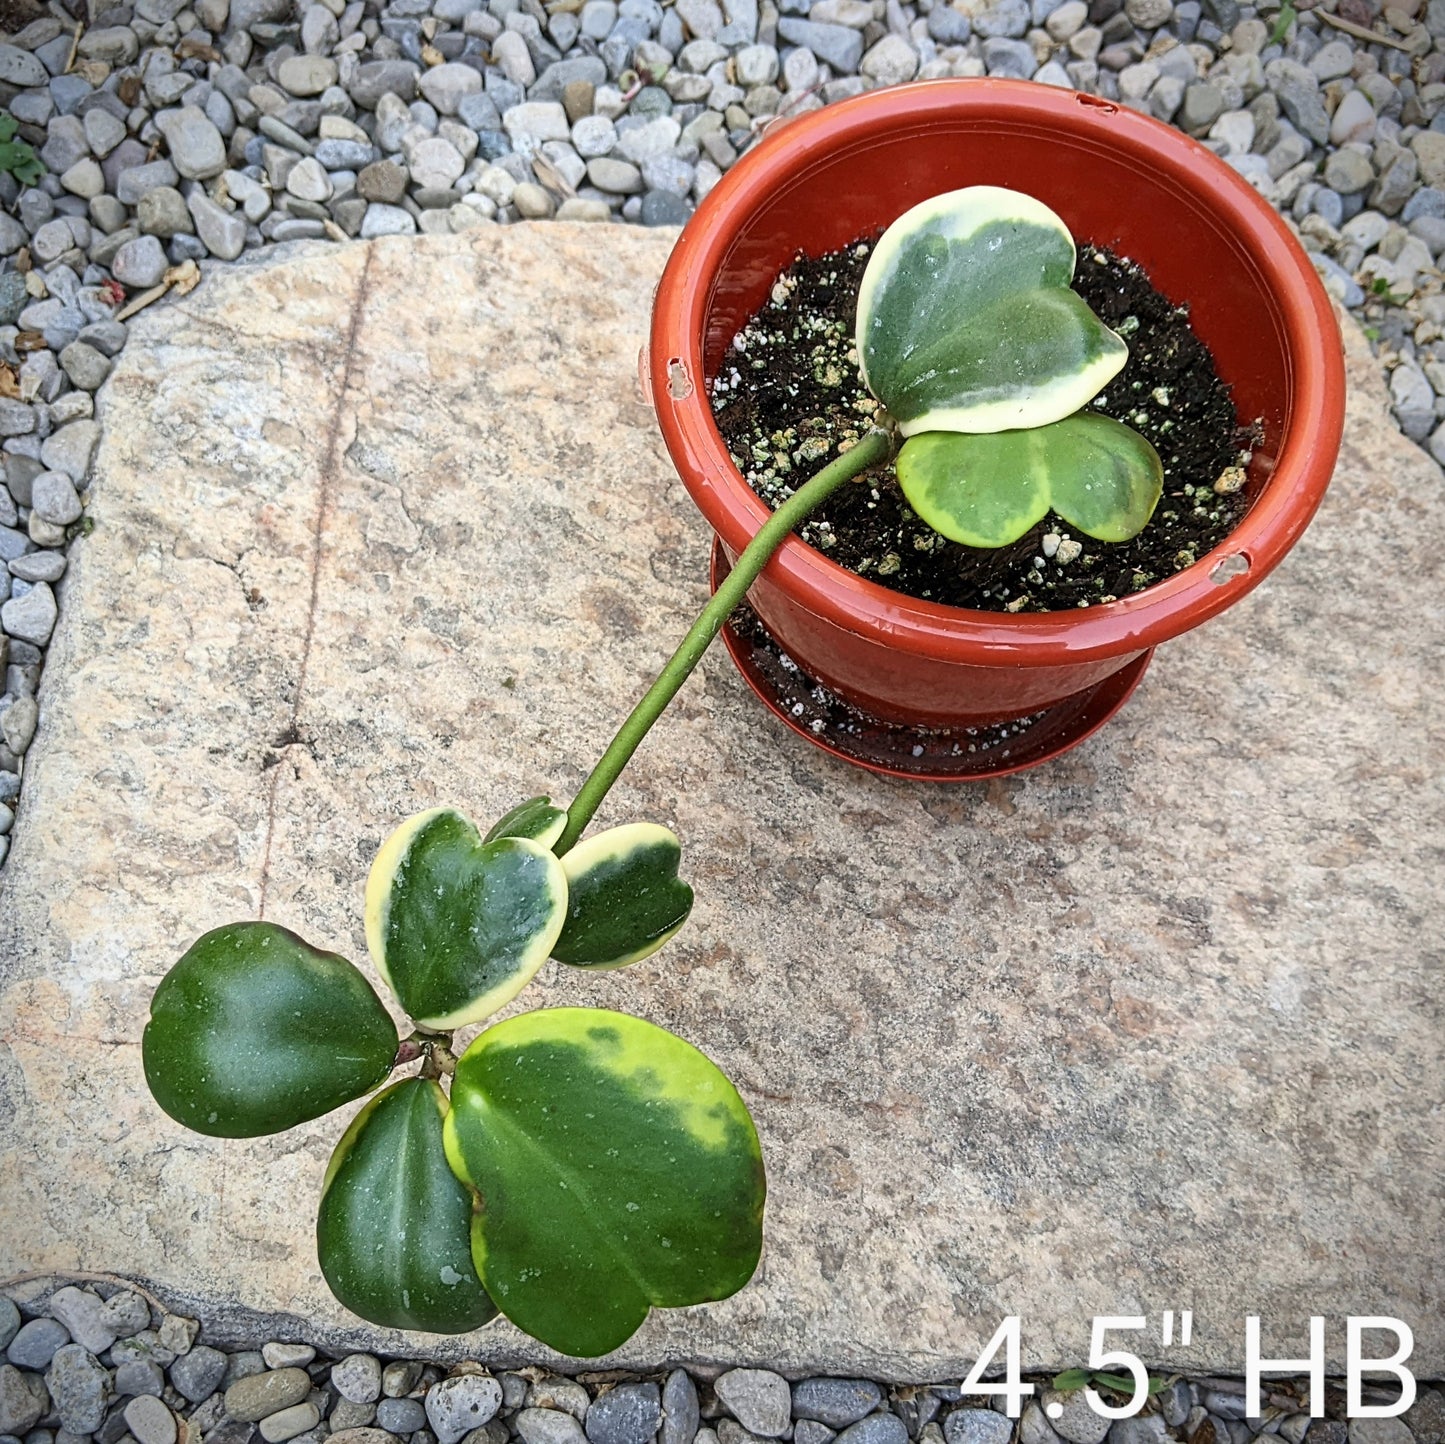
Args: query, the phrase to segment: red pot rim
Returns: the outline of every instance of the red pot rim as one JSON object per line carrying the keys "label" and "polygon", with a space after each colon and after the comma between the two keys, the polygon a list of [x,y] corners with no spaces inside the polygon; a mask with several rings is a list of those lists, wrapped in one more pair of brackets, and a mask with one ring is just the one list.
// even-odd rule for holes
{"label": "red pot rim", "polygon": [[[793,536],[785,541],[764,575],[798,604],[848,630],[881,638],[897,648],[946,660],[1035,665],[1094,660],[1156,645],[1205,621],[1258,585],[1295,543],[1320,505],[1343,428],[1344,369],[1334,312],[1313,267],[1283,221],[1243,178],[1197,142],[1156,120],[1095,97],[1019,80],[932,80],[882,89],[824,107],[779,127],[729,171],[699,207],[672,251],[655,297],[647,364],[652,394],[665,442],[699,509],[731,552],[739,553],[770,513],[736,469],[712,417],[705,380],[702,336],[714,284],[747,216],[809,169],[811,158],[868,141],[881,125],[922,130],[966,107],[991,120],[1066,127],[1073,142],[1122,152],[1166,181],[1186,204],[1225,223],[1239,242],[1239,254],[1277,303],[1293,370],[1282,444],[1272,474],[1242,522],[1220,546],[1185,570],[1131,597],[1073,612],[1008,615],[960,609],[906,597],[851,573]],[[1237,555],[1247,560],[1248,570],[1216,580],[1211,575],[1223,560]],[[678,397],[669,388],[670,366],[680,360],[692,385]]]}

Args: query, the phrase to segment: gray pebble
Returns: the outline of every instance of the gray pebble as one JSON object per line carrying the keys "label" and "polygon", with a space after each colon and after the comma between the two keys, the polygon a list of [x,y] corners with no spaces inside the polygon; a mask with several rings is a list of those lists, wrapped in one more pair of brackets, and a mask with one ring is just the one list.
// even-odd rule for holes
{"label": "gray pebble", "polygon": [[663,1414],[659,1444],[692,1444],[700,1423],[699,1402],[696,1388],[688,1373],[680,1368],[669,1373],[663,1389],[661,1398]]}
{"label": "gray pebble", "polygon": [[1153,1414],[1140,1414],[1131,1418],[1114,1421],[1109,1429],[1108,1438],[1109,1444],[1161,1444],[1167,1436],[1166,1426],[1161,1416]]}
{"label": "gray pebble", "polygon": [[[39,582],[23,595],[0,605],[0,626],[10,636],[41,648],[47,644],[53,631],[58,612],[53,593],[48,584]],[[88,1353],[77,1345],[65,1344],[53,1355],[50,1368],[63,1356],[66,1360],[61,1375],[62,1382],[75,1382],[78,1390],[84,1383],[86,1371],[74,1354],[66,1354],[66,1350],[78,1350],[89,1359]],[[73,1432],[88,1433],[99,1427],[98,1423]]]}
{"label": "gray pebble", "polygon": [[0,436],[9,437],[25,435],[35,430],[36,421],[33,409],[20,401],[7,397],[0,397]]}
{"label": "gray pebble", "polygon": [[523,1444],[587,1444],[581,1425],[571,1414],[552,1409],[529,1408],[519,1411],[512,1423]]}
{"label": "gray pebble", "polygon": [[21,1327],[21,1321],[18,1309],[12,1300],[4,1294],[0,1294],[0,1349],[7,1349]]}
{"label": "gray pebble", "polygon": [[660,190],[650,190],[642,198],[640,217],[644,226],[669,226],[685,224],[691,214],[691,208],[683,198],[670,191]]}
{"label": "gray pebble", "polygon": [[658,1387],[650,1383],[630,1383],[618,1385],[593,1401],[587,1411],[585,1422],[586,1435],[591,1444],[647,1444],[657,1432],[661,1422],[661,1399]]}
{"label": "gray pebble", "polygon": [[270,1342],[262,1346],[262,1357],[268,1367],[274,1369],[293,1367],[306,1367],[316,1358],[316,1351],[314,1347],[300,1343]]}
{"label": "gray pebble", "polygon": [[[112,1296],[104,1305],[105,1318],[118,1339],[126,1339],[149,1327],[150,1322],[150,1307],[142,1296],[131,1290],[125,1290]],[[102,323],[113,326],[117,323]]]}
{"label": "gray pebble", "polygon": [[23,696],[16,699],[0,716],[0,737],[11,752],[18,756],[23,755],[28,749],[34,737],[38,721],[38,704],[32,696]]}
{"label": "gray pebble", "polygon": [[260,1421],[259,1431],[266,1444],[286,1444],[316,1426],[320,1420],[320,1412],[315,1403],[307,1400],[270,1414]]}
{"label": "gray pebble", "polygon": [[988,1408],[962,1408],[952,1412],[945,1418],[943,1429],[946,1444],[1008,1444],[1013,1432],[1012,1422],[1006,1417]]}
{"label": "gray pebble", "polygon": [[786,41],[808,48],[817,58],[840,72],[851,73],[856,71],[863,53],[863,39],[859,32],[844,26],[784,16],[778,21],[778,33]]}
{"label": "gray pebble", "polygon": [[191,179],[205,179],[219,174],[226,168],[226,144],[218,129],[198,106],[188,105],[176,111],[162,111],[155,116],[155,123],[167,140],[171,162],[181,176]]}
{"label": "gray pebble", "polygon": [[66,425],[46,439],[41,448],[41,459],[46,469],[63,472],[78,485],[85,479],[99,436],[99,427],[92,420],[81,420]]}
{"label": "gray pebble", "polygon": [[[37,1376],[24,1373],[9,1363],[0,1366],[0,1433],[20,1436],[35,1427],[48,1411],[49,1405],[44,1388]],[[4,790],[4,777],[14,774],[0,774],[0,790]]]}
{"label": "gray pebble", "polygon": [[793,1436],[794,1444],[830,1444],[836,1437],[836,1431],[817,1421],[802,1419],[795,1423]]}
{"label": "gray pebble", "polygon": [[235,1382],[225,1392],[225,1409],[230,1418],[245,1423],[258,1422],[269,1415],[302,1402],[310,1392],[311,1380],[304,1370],[296,1367],[251,1375]]}
{"label": "gray pebble", "polygon": [[125,1422],[138,1444],[176,1444],[178,1433],[174,1415],[161,1399],[149,1394],[141,1394],[131,1400],[124,1410]]}
{"label": "gray pebble", "polygon": [[1018,1424],[1018,1438],[1021,1444],[1060,1444],[1060,1438],[1037,1401],[1031,1401],[1025,1408]]}
{"label": "gray pebble", "polygon": [[382,1376],[382,1391],[386,1397],[399,1398],[409,1394],[419,1381],[422,1373],[422,1366],[418,1360],[398,1360],[389,1364],[384,1368]]}
{"label": "gray pebble", "polygon": [[144,235],[124,243],[115,254],[110,266],[115,278],[123,284],[134,289],[147,289],[159,283],[168,267],[167,258],[159,240],[154,235]]}
{"label": "gray pebble", "polygon": [[766,1438],[779,1438],[786,1432],[791,1422],[792,1404],[789,1386],[781,1376],[768,1370],[744,1368],[727,1371],[714,1382],[714,1389],[719,1399],[749,1433]]}
{"label": "gray pebble", "polygon": [[[160,1396],[165,1386],[164,1373],[158,1365],[150,1361],[131,1361],[117,1367],[114,1372],[114,1390],[119,1397],[147,1395]],[[37,552],[32,556],[56,558],[61,564],[61,572],[64,567],[64,557],[58,552]],[[55,580],[54,576],[46,579]]]}
{"label": "gray pebble", "polygon": [[561,1376],[550,1376],[532,1384],[526,1400],[528,1407],[543,1409],[561,1409],[580,1421],[584,1419],[591,1404],[591,1400],[586,1388],[574,1380]]}
{"label": "gray pebble", "polygon": [[[109,1373],[91,1353],[80,1345],[72,1343],[62,1346],[56,1353],[45,1375],[45,1384],[62,1427],[74,1434],[88,1435],[99,1429],[104,1419],[111,1391]],[[0,612],[6,631],[42,646],[55,621],[55,603],[49,587],[41,583],[23,597],[9,603]],[[42,592],[47,602],[48,625],[44,626],[44,638],[40,640],[12,628],[7,614],[14,608],[22,607]]]}
{"label": "gray pebble", "polygon": [[845,1428],[861,1419],[879,1407],[882,1402],[882,1391],[876,1383],[866,1380],[821,1377],[801,1381],[792,1387],[792,1413],[799,1418],[819,1421],[836,1430]]}
{"label": "gray pebble", "polygon": [[425,1408],[419,1400],[408,1398],[382,1398],[376,1406],[375,1416],[378,1426],[398,1435],[408,1435],[426,1427],[427,1419]]}
{"label": "gray pebble", "polygon": [[93,392],[101,386],[108,375],[112,364],[111,360],[98,350],[77,339],[60,352],[60,363],[70,381],[77,389]]}
{"label": "gray pebble", "polygon": [[1398,1417],[1368,1418],[1355,1418],[1349,1422],[1349,1444],[1415,1444],[1415,1437],[1406,1422]]}
{"label": "gray pebble", "polygon": [[908,1435],[906,1427],[896,1415],[889,1413],[873,1413],[839,1433],[838,1438],[839,1444],[908,1444]]}
{"label": "gray pebble", "polygon": [[63,1324],[49,1318],[36,1318],[25,1323],[17,1332],[8,1347],[7,1356],[10,1363],[18,1367],[41,1372],[47,1368],[58,1349],[71,1341],[71,1336]]}
{"label": "gray pebble", "polygon": [[487,1423],[496,1413],[501,1403],[501,1388],[496,1379],[486,1374],[465,1374],[439,1381],[428,1391],[425,1403],[427,1418],[440,1444],[456,1444],[466,1433]]}
{"label": "gray pebble", "polygon": [[381,1396],[382,1374],[380,1362],[371,1354],[355,1353],[347,1356],[333,1366],[330,1372],[330,1381],[342,1398],[354,1403],[372,1403]]}
{"label": "gray pebble", "polygon": [[338,1399],[332,1407],[328,1421],[330,1429],[334,1432],[343,1430],[365,1428],[374,1422],[378,1406],[371,1403],[356,1403],[343,1399]]}
{"label": "gray pebble", "polygon": [[[1097,1414],[1090,1404],[1084,1390],[1065,1391],[1045,1390],[1041,1398],[1041,1404],[1056,1433],[1069,1444],[1101,1444],[1110,1429],[1110,1420]],[[1063,1411],[1055,1416],[1054,1405]]]}
{"label": "gray pebble", "polygon": [[171,1382],[181,1395],[193,1403],[200,1403],[221,1388],[227,1374],[228,1360],[225,1354],[208,1346],[200,1345],[174,1361],[170,1369]]}
{"label": "gray pebble", "polygon": [[1192,1405],[1192,1395],[1189,1384],[1181,1379],[1177,1379],[1158,1395],[1162,1418],[1171,1427],[1179,1427],[1184,1424]]}

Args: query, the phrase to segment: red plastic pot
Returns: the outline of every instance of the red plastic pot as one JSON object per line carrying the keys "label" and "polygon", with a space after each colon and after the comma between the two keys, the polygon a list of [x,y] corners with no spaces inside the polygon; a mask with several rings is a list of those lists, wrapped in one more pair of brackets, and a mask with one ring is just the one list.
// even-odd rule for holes
{"label": "red plastic pot", "polygon": [[1006,615],[958,609],[912,599],[865,581],[793,537],[783,545],[748,596],[771,635],[803,668],[848,701],[888,723],[930,727],[978,726],[1037,712],[1103,684],[1159,644],[1196,626],[1243,596],[1279,563],[1314,514],[1334,466],[1343,425],[1344,383],[1340,338],[1328,301],[1308,259],[1275,213],[1242,178],[1196,142],[1159,122],[1092,96],[1016,81],[949,80],[889,88],[838,103],[781,126],[736,164],[701,205],[677,242],[657,291],[646,366],[663,436],[682,479],[733,562],[766,517],[766,508],[737,471],[711,416],[707,393],[734,337],[799,250],[815,256],[880,230],[914,204],[934,194],[977,183],[1027,190],[1057,211],[1079,241],[1105,245],[1143,265],[1156,289],[1189,306],[1193,325],[1231,388],[1241,422],[1260,421],[1264,438],[1250,467],[1248,513],[1224,544],[1183,572],[1129,598],[1068,613]]}

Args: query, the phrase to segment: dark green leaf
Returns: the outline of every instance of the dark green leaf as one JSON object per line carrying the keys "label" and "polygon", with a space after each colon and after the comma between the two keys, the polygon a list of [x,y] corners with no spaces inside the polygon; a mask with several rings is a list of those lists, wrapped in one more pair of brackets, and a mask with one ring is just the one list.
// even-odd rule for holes
{"label": "dark green leaf", "polygon": [[976,186],[933,197],[903,214],[879,239],[860,283],[856,325],[857,350],[867,383],[907,436],[933,431],[982,433],[1038,427],[1061,419],[1085,405],[1126,364],[1128,349],[1069,287],[1075,264],[1074,242],[1059,216],[1031,196],[995,186]]}
{"label": "dark green leaf", "polygon": [[411,1078],[396,1083],[367,1102],[338,1143],[327,1171],[317,1221],[317,1251],[322,1272],[336,1297],[351,1311],[382,1327],[443,1333],[467,1332],[488,1322],[498,1313],[477,1278],[470,1251],[472,1196],[449,1168],[443,1145],[443,1121],[449,1104],[436,1082]]}
{"label": "dark green leaf", "polygon": [[684,925],[693,904],[693,889],[677,877],[681,854],[679,841],[671,831],[656,824],[630,824],[605,831],[576,845],[561,858],[568,885],[568,917],[551,955],[563,963],[594,968],[615,968],[634,963],[657,951]]}
{"label": "dark green leaf", "polygon": [[554,1349],[576,1356],[596,1356],[620,1346],[643,1322],[650,1306],[680,1306],[728,1297],[749,1281],[760,1255],[765,1181],[757,1136],[746,1107],[726,1077],[697,1049],[655,1025],[611,1011],[568,1008],[535,1011],[492,1026],[475,1040],[458,1065],[445,1132],[448,1157],[457,1173],[479,1190],[483,1205],[473,1227],[474,1259],[487,1290],[509,1320]]}
{"label": "dark green leaf", "polygon": [[528,800],[506,814],[488,831],[483,840],[489,843],[504,837],[517,837],[529,839],[548,849],[554,845],[564,830],[567,818],[566,811],[553,805],[547,796],[539,796]]}
{"label": "dark green leaf", "polygon": [[947,538],[975,547],[1000,547],[1021,538],[1052,509],[1072,525],[1099,540],[1114,542],[1130,539],[1147,524],[1162,492],[1162,465],[1151,443],[1129,427],[1103,416],[1082,413],[1044,427],[979,435],[935,431],[909,439],[898,454],[897,476],[907,500],[923,521]]}
{"label": "dark green leaf", "polygon": [[1062,1392],[1070,1392],[1080,1390],[1088,1384],[1091,1376],[1088,1370],[1080,1369],[1070,1369],[1055,1376],[1052,1382],[1053,1389]]}
{"label": "dark green leaf", "polygon": [[410,1015],[425,1027],[445,1032],[489,1016],[517,995],[548,957],[566,916],[567,887],[561,865],[548,849],[528,839],[508,837],[484,843],[473,822],[452,809],[437,809],[412,817],[395,830],[378,853],[368,879],[365,904],[367,941],[373,960]]}
{"label": "dark green leaf", "polygon": [[224,926],[201,937],[170,970],[155,992],[143,1038],[143,1066],[156,1102],[173,1118],[200,1133],[224,1137],[246,1137],[282,1131],[350,1102],[379,1085],[390,1072],[399,1042],[395,1026],[366,979],[343,956],[314,949],[295,934],[269,923],[249,922]]}

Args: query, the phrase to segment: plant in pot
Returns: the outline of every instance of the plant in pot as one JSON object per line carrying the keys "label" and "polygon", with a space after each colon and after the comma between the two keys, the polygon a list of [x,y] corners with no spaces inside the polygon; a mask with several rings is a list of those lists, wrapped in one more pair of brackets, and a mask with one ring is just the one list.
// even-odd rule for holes
{"label": "plant in pot", "polygon": [[[667,263],[654,308],[645,369],[663,435],[678,472],[715,533],[713,578],[725,576],[769,512],[769,464],[742,450],[718,397],[733,373],[773,375],[778,359],[736,350],[793,281],[795,263],[841,263],[913,207],[943,193],[980,185],[1024,190],[1062,218],[1092,268],[1096,252],[1132,262],[1169,309],[1181,308],[1231,400],[1247,459],[1233,474],[1232,529],[1138,590],[1110,587],[1087,607],[1010,612],[904,594],[874,567],[862,575],[838,563],[839,550],[790,537],[747,593],[762,634],[729,630],[725,640],[752,687],[788,726],[839,756],[886,773],[947,779],[996,775],[1045,760],[1088,736],[1123,704],[1159,644],[1203,622],[1245,595],[1281,561],[1317,509],[1337,454],[1343,419],[1343,366],[1334,315],[1309,261],[1278,216],[1242,178],[1193,140],[1147,117],[1097,98],[1011,80],[963,80],[896,86],[832,105],[780,127],[738,163],[700,206]],[[1061,529],[1055,518],[1030,532],[1022,573],[1042,558]],[[833,316],[802,317],[809,326],[830,319],[850,332],[854,315],[841,298]],[[828,703],[817,709],[797,669],[827,690]],[[763,434],[761,440],[796,464],[784,436]],[[1159,517],[1182,504],[1167,480]],[[1224,419],[1219,438],[1228,452],[1235,422]],[[891,473],[879,503],[897,502]],[[937,519],[909,507],[908,524]]]}
{"label": "plant in pot", "polygon": [[[393,1327],[465,1332],[501,1314],[559,1352],[595,1357],[624,1343],[652,1308],[727,1298],[750,1279],[761,1252],[764,1176],[756,1129],[737,1091],[701,1052],[660,1028],[619,1012],[548,1008],[490,1023],[457,1059],[453,1033],[490,1019],[517,997],[548,958],[579,968],[622,968],[655,954],[687,920],[693,892],[679,877],[680,843],[666,828],[638,822],[583,836],[613,783],[717,634],[794,530],[853,481],[890,463],[898,430],[907,434],[896,465],[903,489],[940,536],[999,546],[1053,510],[1084,534],[1109,540],[1138,534],[1159,502],[1163,464],[1151,441],[1124,423],[1086,410],[1124,363],[1130,349],[1070,288],[1077,251],[1064,221],[1038,199],[1006,187],[972,186],[926,200],[900,217],[873,250],[857,296],[857,354],[877,397],[832,460],[758,519],[709,603],[567,807],[534,797],[483,831],[459,811],[441,807],[401,823],[376,854],[366,887],[365,932],[374,967],[416,1026],[404,1041],[371,985],[350,962],[268,922],[238,922],[204,934],[157,987],[142,1047],[147,1081],[159,1104],[184,1126],[222,1138],[276,1133],[366,1097],[336,1148],[321,1185],[316,1240],[321,1271],[338,1299],[362,1317]],[[394,1069],[419,1068],[388,1085]]]}

